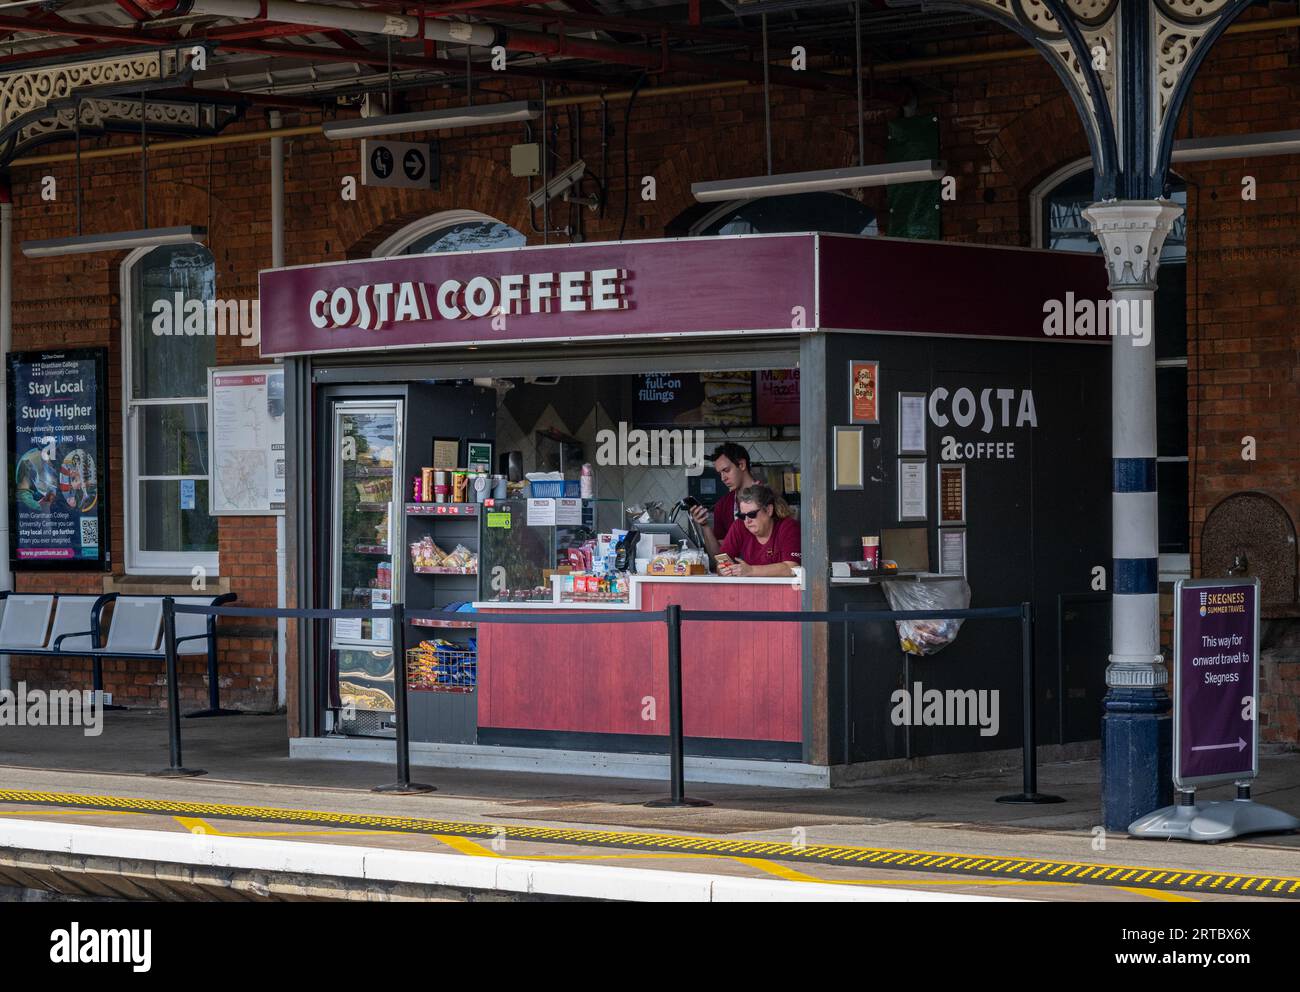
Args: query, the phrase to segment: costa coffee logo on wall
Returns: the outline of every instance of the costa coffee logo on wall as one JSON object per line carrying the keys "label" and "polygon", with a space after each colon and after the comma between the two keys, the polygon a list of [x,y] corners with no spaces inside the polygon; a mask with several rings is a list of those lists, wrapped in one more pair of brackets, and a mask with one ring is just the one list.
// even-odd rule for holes
{"label": "costa coffee logo on wall", "polygon": [[[962,429],[978,425],[983,434],[990,434],[995,426],[1003,428],[1037,427],[1037,418],[1032,389],[984,388],[977,393],[968,387],[962,387],[950,392],[947,388],[941,387],[932,391],[928,398],[928,410],[931,422],[941,428],[953,425]],[[943,435],[940,442],[940,458],[944,461],[970,460],[987,458],[1000,459],[1015,458],[1015,443],[1010,441],[962,441],[952,435]],[[1013,402],[1015,406],[1014,419],[1012,412]]]}
{"label": "costa coffee logo on wall", "polygon": [[466,281],[448,279],[440,282],[404,281],[316,290],[310,297],[308,307],[311,324],[320,329],[354,327],[370,331],[406,321],[459,320],[506,315],[624,310],[628,308],[628,273],[626,269],[609,268],[586,271],[546,272],[474,277]]}

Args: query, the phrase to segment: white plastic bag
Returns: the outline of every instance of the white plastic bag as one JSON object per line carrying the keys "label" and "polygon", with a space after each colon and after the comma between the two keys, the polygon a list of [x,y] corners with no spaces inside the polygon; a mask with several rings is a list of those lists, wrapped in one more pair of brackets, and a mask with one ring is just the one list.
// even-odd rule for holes
{"label": "white plastic bag", "polygon": [[[964,578],[954,576],[950,579],[925,582],[896,580],[881,583],[893,611],[944,610],[967,609],[970,602],[970,588]],[[902,651],[919,656],[932,655],[954,641],[963,621],[949,619],[921,620],[895,621]]]}

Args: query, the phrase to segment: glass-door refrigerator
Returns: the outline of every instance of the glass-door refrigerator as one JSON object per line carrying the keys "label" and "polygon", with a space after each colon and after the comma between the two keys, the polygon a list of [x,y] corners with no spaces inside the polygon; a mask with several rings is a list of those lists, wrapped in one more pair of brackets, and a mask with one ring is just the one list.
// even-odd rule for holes
{"label": "glass-door refrigerator", "polygon": [[[331,547],[330,607],[344,609],[388,609],[400,594],[401,568],[395,553],[402,539],[402,442],[403,400],[336,400],[332,408],[332,447]],[[393,736],[395,676],[391,620],[347,618],[330,621],[330,649],[339,731],[350,736]]]}

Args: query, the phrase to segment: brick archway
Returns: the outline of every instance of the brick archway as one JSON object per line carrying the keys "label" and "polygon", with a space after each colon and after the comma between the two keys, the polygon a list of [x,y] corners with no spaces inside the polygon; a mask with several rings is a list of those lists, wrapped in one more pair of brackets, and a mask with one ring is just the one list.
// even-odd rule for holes
{"label": "brick archway", "polygon": [[[740,124],[723,132],[713,142],[687,145],[653,170],[642,173],[656,178],[656,199],[649,226],[662,230],[670,229],[675,220],[698,206],[690,190],[692,183],[763,174],[766,170],[765,139],[762,121]],[[785,125],[773,141],[773,172],[778,174],[849,167],[857,164],[857,134],[850,129],[830,128],[816,120],[806,119],[797,126]],[[883,147],[868,142],[866,149],[868,161],[879,161],[884,155]],[[634,177],[631,184],[634,197],[638,194],[640,183]]]}
{"label": "brick archway", "polygon": [[383,241],[410,224],[429,215],[457,209],[471,209],[488,215],[516,229],[532,241],[531,228],[524,181],[511,175],[507,165],[487,157],[470,156],[444,160],[448,166],[439,191],[358,189],[358,201],[346,203],[347,210],[336,209],[338,234],[347,259],[368,258]]}

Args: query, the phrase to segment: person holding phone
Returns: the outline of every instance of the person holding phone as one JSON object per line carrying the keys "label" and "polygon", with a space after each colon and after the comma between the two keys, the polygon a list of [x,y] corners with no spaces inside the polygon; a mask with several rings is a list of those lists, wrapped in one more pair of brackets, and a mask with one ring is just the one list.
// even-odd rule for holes
{"label": "person holding phone", "polygon": [[721,575],[747,577],[785,577],[793,574],[793,569],[801,565],[801,542],[798,522],[791,516],[789,508],[767,485],[756,484],[745,487],[737,495],[738,521],[727,534],[716,557]]}
{"label": "person holding phone", "polygon": [[736,494],[746,487],[755,485],[756,481],[750,471],[750,455],[746,448],[736,442],[726,442],[714,450],[712,457],[715,470],[728,490],[714,505],[712,525],[710,526],[708,511],[697,502],[688,510],[700,528],[706,551],[712,556],[716,556],[737,518]]}

